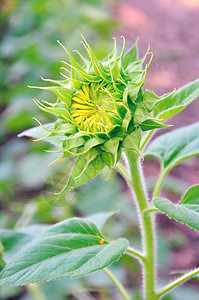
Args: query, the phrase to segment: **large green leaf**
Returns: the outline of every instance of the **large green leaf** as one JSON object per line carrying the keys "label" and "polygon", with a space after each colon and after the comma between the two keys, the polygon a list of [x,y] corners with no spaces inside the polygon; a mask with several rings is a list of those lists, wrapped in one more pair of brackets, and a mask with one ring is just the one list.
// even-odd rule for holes
{"label": "large green leaf", "polygon": [[174,167],[176,165],[184,160],[194,156],[199,155],[199,122],[189,126],[178,129],[163,135],[154,140],[149,146],[146,150],[145,155],[155,156],[159,159],[161,163],[163,168],[167,171]]}
{"label": "large green leaf", "polygon": [[33,236],[27,233],[19,232],[20,231],[2,229],[0,231],[0,242],[2,243],[3,249],[3,256],[6,262],[8,262],[21,248],[32,240]]}
{"label": "large green leaf", "polygon": [[179,89],[175,91],[162,100],[162,101],[158,102],[154,110],[154,116],[164,120],[180,112],[181,111],[189,104],[194,100],[199,97],[199,79],[195,81],[194,81]]}
{"label": "large green leaf", "polygon": [[119,210],[113,210],[115,211],[101,212],[87,216],[86,219],[92,222],[97,226],[100,231],[102,231],[104,226],[109,219],[110,218],[119,212],[117,211]]}
{"label": "large green leaf", "polygon": [[[45,129],[40,126],[36,126],[38,127],[29,128],[31,129],[26,130],[18,135],[18,137],[25,137],[23,136],[39,139],[43,139],[43,141],[47,142],[55,146],[60,148],[62,147],[63,137],[63,136],[58,134],[54,135],[52,135],[44,139],[43,138],[49,135],[49,132],[45,130]],[[55,123],[49,123],[44,125],[47,129],[54,128]]]}
{"label": "large green leaf", "polygon": [[199,231],[199,185],[197,185],[192,187],[187,191],[182,200],[179,204],[174,204],[168,200],[163,198],[155,198],[153,201],[154,205],[161,211],[168,215],[169,217],[186,224],[191,227]]}
{"label": "large green leaf", "polygon": [[0,276],[0,285],[12,285],[10,286],[25,285],[31,283],[42,282],[65,278],[72,278],[86,275],[90,273],[104,268],[117,260],[124,253],[128,246],[128,241],[124,239],[120,239],[110,242],[103,237],[94,223],[78,218],[72,218],[59,223],[53,226],[43,233],[39,235],[15,256],[11,262],[6,266]]}

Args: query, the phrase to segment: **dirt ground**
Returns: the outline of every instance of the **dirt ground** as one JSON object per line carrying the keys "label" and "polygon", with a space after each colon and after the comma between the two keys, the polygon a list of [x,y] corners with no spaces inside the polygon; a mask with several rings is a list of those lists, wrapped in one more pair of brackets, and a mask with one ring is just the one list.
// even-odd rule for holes
{"label": "dirt ground", "polygon": [[[144,87],[153,91],[159,95],[173,90],[199,77],[199,0],[125,0],[113,3],[113,12],[121,26],[118,36],[125,35],[127,46],[131,46],[139,36],[139,43],[140,55],[144,55],[149,44],[154,57],[148,73],[146,83]],[[182,247],[172,252],[170,270],[191,268],[199,264],[199,238],[198,233],[181,224],[167,218],[162,215],[158,217],[159,225],[164,233],[168,238],[172,236],[172,232],[176,230],[186,235],[186,244]],[[182,165],[175,168],[170,174],[190,186],[199,183],[199,157],[186,166]],[[168,120],[168,124],[174,124],[175,128],[188,125],[195,122],[199,121],[199,101],[196,101],[173,119]],[[158,164],[152,162],[148,162],[144,169],[146,176],[157,176],[159,168]],[[174,196],[162,191],[162,195],[169,197],[175,202],[179,200]],[[158,134],[164,132],[160,130]]]}

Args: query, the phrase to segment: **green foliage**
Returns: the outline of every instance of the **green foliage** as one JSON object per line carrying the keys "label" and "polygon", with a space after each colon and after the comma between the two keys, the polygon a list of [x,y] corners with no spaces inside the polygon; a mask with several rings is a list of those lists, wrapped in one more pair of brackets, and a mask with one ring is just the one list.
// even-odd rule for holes
{"label": "green foliage", "polygon": [[18,253],[2,272],[0,276],[0,284],[13,285],[24,285],[28,283],[41,282],[64,278],[71,278],[85,275],[98,270],[105,268],[120,257],[128,247],[128,243],[126,239],[121,239],[111,242],[104,238],[99,231],[94,223],[85,220],[74,218],[56,224],[48,229],[43,233],[37,236],[34,240]]}
{"label": "green foliage", "polygon": [[199,122],[191,125],[174,130],[159,137],[154,140],[148,147],[145,152],[145,156],[155,156],[160,160],[162,168],[166,173],[173,167],[186,159],[190,158],[199,154]]}
{"label": "green foliage", "polygon": [[[109,37],[110,31],[118,25],[109,12],[109,3],[106,1],[92,1],[88,0],[84,1],[77,0],[71,1],[58,0],[55,5],[54,1],[50,0],[38,1],[39,0],[24,1],[2,1],[1,8],[1,22],[2,22],[0,54],[0,62],[1,70],[0,79],[1,83],[0,102],[1,110],[0,133],[0,140],[6,145],[0,150],[10,153],[11,144],[16,144],[15,139],[16,134],[35,125],[33,118],[35,106],[32,100],[32,96],[37,97],[38,92],[27,87],[28,83],[37,85],[40,76],[45,77],[47,69],[49,76],[55,76],[60,66],[59,61],[64,58],[61,48],[55,46],[57,38],[62,40],[63,44],[67,42],[71,49],[76,48],[78,51],[80,47],[79,39],[82,32],[90,39],[95,41],[97,53],[101,58],[110,46]],[[1,156],[0,167],[1,178],[0,185],[0,192],[6,200],[15,192],[15,188],[20,189],[25,186],[22,179],[28,176],[25,174],[16,175],[20,170],[19,164],[23,164],[23,171],[29,168],[24,166],[29,163],[29,152],[37,154],[38,165],[42,156],[40,149],[49,150],[49,146],[41,144],[35,145],[24,139],[20,142],[22,146],[21,155],[16,152],[11,155]],[[37,116],[42,123],[53,122],[55,119],[38,112]],[[49,137],[49,141],[52,142],[53,146],[60,147],[62,143],[57,139],[53,137]],[[76,52],[74,55],[79,62],[80,58]],[[49,102],[54,101],[54,96],[49,97]],[[46,92],[42,90],[42,98]],[[55,155],[51,162],[58,157]],[[47,136],[50,132],[44,132]],[[66,12],[71,12],[66,16]]]}
{"label": "green foliage", "polygon": [[176,205],[169,201],[169,200],[162,198],[155,198],[153,201],[154,205],[161,211],[168,215],[171,218],[173,218],[178,221],[184,223],[193,228],[199,231],[199,185],[198,185],[191,187],[186,193],[180,203]]}
{"label": "green foliage", "polygon": [[181,111],[194,100],[198,98],[199,96],[199,80],[196,80],[177,90],[172,93],[166,97],[161,101],[158,102],[155,107],[154,112],[154,116],[164,120],[171,117],[171,116],[175,115]]}
{"label": "green foliage", "polygon": [[3,256],[6,262],[7,262],[12,259],[13,256],[25,245],[33,239],[32,235],[25,233],[16,231],[8,230],[0,230],[0,239],[2,244],[3,252]]}
{"label": "green foliage", "polygon": [[[97,270],[101,270],[119,259],[128,247],[128,242],[120,236],[128,237],[132,245],[141,250],[141,243],[137,225],[139,215],[144,221],[150,219],[150,213],[144,212],[137,213],[126,197],[126,188],[114,177],[115,173],[114,168],[120,160],[122,152],[131,151],[132,155],[142,155],[141,149],[154,129],[167,127],[163,121],[179,112],[199,96],[199,79],[173,92],[159,97],[153,93],[144,89],[144,82],[150,62],[144,67],[145,57],[139,61],[137,43],[125,54],[125,45],[118,56],[115,44],[113,53],[108,56],[110,45],[109,34],[116,23],[108,13],[108,1],[67,1],[59,0],[55,3],[51,0],[17,1],[15,11],[10,9],[10,15],[1,17],[5,29],[1,35],[0,57],[1,75],[1,108],[2,112],[0,138],[7,143],[1,147],[0,178],[0,196],[1,200],[0,227],[0,263],[1,279],[0,298],[5,299],[13,297],[32,299],[29,295],[22,296],[24,290],[20,288],[7,288],[7,285],[23,285],[30,282],[41,282],[87,275],[79,279],[63,280],[45,283],[42,287],[47,299],[64,299],[89,297],[90,287],[99,293],[102,299],[109,299],[110,295],[107,289],[109,281],[103,278],[103,272],[91,273]],[[154,140],[146,150],[145,154],[157,157],[161,163],[163,175],[180,162],[199,154],[199,122],[192,125],[169,132]],[[97,86],[106,90],[102,96],[114,103],[109,112],[108,118],[112,125],[107,131],[97,132],[78,124],[74,124],[71,107],[74,93],[80,90],[83,84],[91,86],[91,95]],[[179,204],[174,204],[165,198],[157,198],[152,201],[155,207],[170,217],[191,227],[198,230],[199,186],[197,185],[187,191]],[[72,69],[67,58],[61,70],[65,80],[60,81],[56,74],[63,56],[62,49],[54,45],[58,38],[71,49],[80,49],[79,39],[82,32],[94,46],[94,52],[85,41],[86,50],[91,60],[79,58],[79,51],[72,55],[66,50],[71,60]],[[29,129],[28,128],[36,125],[32,118],[34,106],[30,99],[32,95],[36,98],[39,92],[27,88],[28,83],[38,85],[39,75],[45,76],[47,69],[49,76],[59,80],[43,79],[46,83],[54,86],[42,87],[38,96],[46,99],[48,90],[52,92],[54,96],[48,96],[48,102],[36,102],[41,109],[37,114],[39,126]],[[137,274],[129,275],[138,272],[138,265],[132,261],[130,256],[123,255],[119,263],[113,265],[114,272],[121,281],[125,280],[125,274],[118,269],[122,263],[125,267],[134,293]],[[169,252],[172,248],[171,241],[165,242],[165,237],[160,237],[160,267],[163,274],[169,263]],[[181,294],[176,291],[164,299],[198,298],[194,289],[181,288]],[[154,259],[148,255],[152,248],[148,240],[143,266],[147,269]],[[34,143],[24,138],[17,141],[12,136],[24,130],[20,137],[31,137],[42,142]],[[136,164],[127,177],[130,184],[132,178],[141,187],[139,177],[134,175]],[[120,208],[120,213],[105,225],[107,220],[116,213],[112,210]],[[151,283],[148,288],[152,288],[153,272],[153,265],[149,272]],[[176,183],[168,179],[168,183],[170,191]],[[69,157],[77,156],[71,173],[72,163]],[[107,183],[104,179],[110,176],[106,166],[111,170],[111,179]],[[62,156],[63,162],[54,164],[48,168],[52,161],[61,161]],[[71,78],[66,71],[67,65],[71,71]],[[182,192],[182,182],[178,188],[178,194]],[[91,182],[90,180],[102,171],[100,175]],[[66,193],[57,195],[62,188]],[[73,218],[74,214],[84,218]],[[145,226],[144,230],[148,231],[150,226]],[[81,185],[79,190],[70,192]],[[74,294],[78,291],[82,291],[81,295]],[[106,236],[113,238],[112,243]],[[70,12],[66,19],[66,11]]]}

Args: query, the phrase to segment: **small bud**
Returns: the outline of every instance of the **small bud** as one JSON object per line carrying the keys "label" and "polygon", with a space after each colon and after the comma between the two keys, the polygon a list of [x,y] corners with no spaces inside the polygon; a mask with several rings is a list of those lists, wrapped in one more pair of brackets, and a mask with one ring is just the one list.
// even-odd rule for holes
{"label": "small bud", "polygon": [[61,162],[63,161],[62,158],[58,158],[58,162],[62,163]]}
{"label": "small bud", "polygon": [[98,242],[101,244],[104,244],[104,239],[102,239]]}

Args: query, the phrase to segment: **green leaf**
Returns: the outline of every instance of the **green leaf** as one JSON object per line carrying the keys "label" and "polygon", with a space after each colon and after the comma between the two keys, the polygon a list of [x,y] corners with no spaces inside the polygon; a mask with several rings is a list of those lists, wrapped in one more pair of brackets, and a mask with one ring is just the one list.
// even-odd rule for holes
{"label": "green leaf", "polygon": [[[38,126],[24,131],[18,135],[18,137],[22,137],[27,136],[25,137],[30,137],[38,139],[43,139],[43,141],[47,142],[57,147],[61,148],[62,146],[62,142],[64,142],[60,139],[63,139],[63,136],[58,134],[49,136],[49,132],[45,130],[45,129],[40,126]],[[44,125],[47,129],[54,128],[55,123],[49,123]],[[47,137],[44,139],[42,138]]]}
{"label": "green leaf", "polygon": [[21,248],[32,240],[32,235],[25,233],[13,230],[0,229],[0,240],[3,247],[3,252],[4,256],[3,256],[6,262],[10,260]]}
{"label": "green leaf", "polygon": [[94,177],[99,174],[99,173],[105,166],[105,165],[101,157],[100,153],[98,153],[96,149],[90,149],[88,152],[78,157],[74,166],[72,172],[66,185],[62,191],[60,193],[66,192],[78,187],[88,181]]}
{"label": "green leaf", "polygon": [[90,139],[85,143],[84,148],[82,151],[82,153],[86,153],[87,152],[94,147],[101,144],[105,142],[105,140],[98,137],[94,137]]}
{"label": "green leaf", "polygon": [[199,97],[199,79],[197,80],[192,82],[172,93],[167,97],[158,103],[157,104],[154,110],[154,116],[164,120],[178,113],[183,110],[186,106]]}
{"label": "green leaf", "polygon": [[129,50],[123,58],[122,61],[122,66],[125,70],[129,64],[135,61],[137,61],[138,57],[137,59],[137,53],[138,51],[137,46],[137,42],[136,42],[133,47]]}
{"label": "green leaf", "polygon": [[65,278],[72,278],[86,275],[106,267],[120,258],[120,256],[124,253],[128,246],[128,241],[124,239],[120,239],[110,242],[105,239],[101,234],[94,223],[78,218],[72,218],[59,223],[53,226],[43,233],[38,236],[15,256],[11,262],[6,266],[0,276],[0,285],[7,285],[11,286],[24,285],[31,283],[42,282]]}
{"label": "green leaf", "polygon": [[90,221],[94,223],[95,223],[95,224],[98,228],[101,231],[106,223],[109,219],[110,218],[119,212],[117,211],[119,210],[113,210],[115,211],[101,212],[97,213],[87,216],[85,219]]}
{"label": "green leaf", "polygon": [[199,208],[199,185],[196,185],[192,187],[187,191],[182,200],[180,203],[181,204],[195,204],[193,205],[197,204]]}
{"label": "green leaf", "polygon": [[184,160],[194,156],[199,155],[199,122],[188,126],[184,127],[165,134],[155,139],[149,146],[146,150],[145,155],[155,156],[159,159],[163,168],[168,171],[176,165]]}
{"label": "green leaf", "polygon": [[132,102],[133,100],[133,103],[136,99],[141,87],[142,87],[142,86],[144,82],[144,76],[143,78],[140,82],[136,83],[138,82],[129,82],[128,85],[128,91]]}
{"label": "green leaf", "polygon": [[197,204],[187,204],[178,204],[176,205],[164,198],[154,198],[153,202],[156,208],[163,212],[171,218],[173,218],[178,221],[186,224],[192,228],[193,228],[199,231],[199,203]]}

